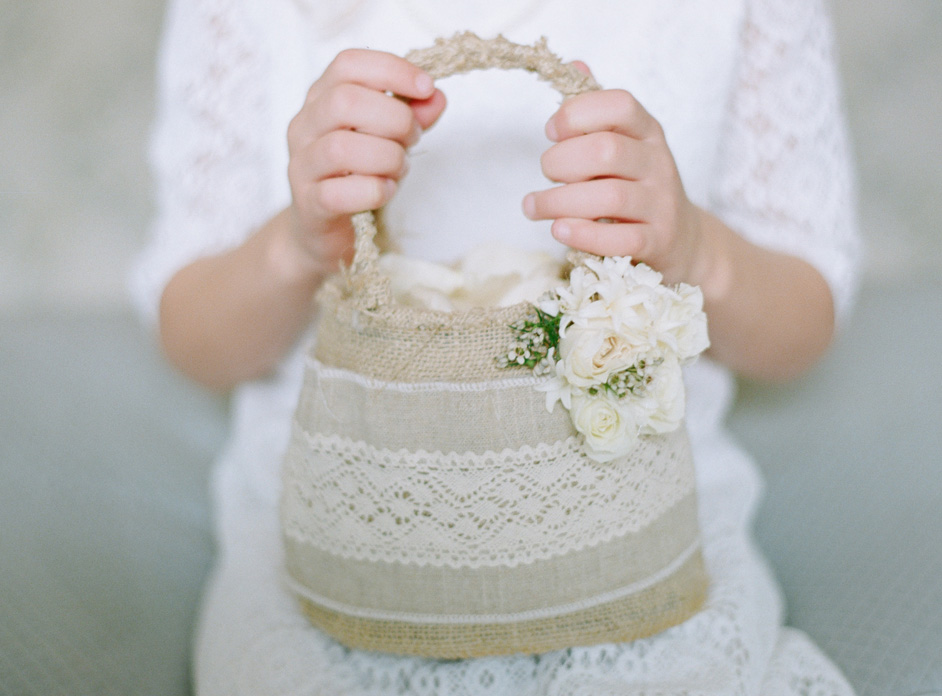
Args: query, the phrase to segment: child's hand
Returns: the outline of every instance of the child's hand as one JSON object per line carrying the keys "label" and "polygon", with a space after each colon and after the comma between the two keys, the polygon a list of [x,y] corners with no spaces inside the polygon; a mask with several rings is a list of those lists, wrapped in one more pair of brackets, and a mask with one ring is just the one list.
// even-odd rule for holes
{"label": "child's hand", "polygon": [[630,93],[620,90],[608,90],[583,94],[566,101],[546,125],[547,136],[556,143],[542,156],[542,170],[548,178],[564,185],[528,195],[524,200],[524,212],[532,219],[554,219],[552,233],[561,242],[574,248],[601,255],[631,256],[662,272],[667,282],[697,282],[700,224],[699,210],[686,197],[679,174],[660,125]]}
{"label": "child's hand", "polygon": [[304,106],[291,122],[288,129],[289,163],[288,174],[293,198],[292,209],[294,236],[300,247],[321,268],[335,266],[338,260],[348,256],[352,247],[352,228],[348,217],[353,213],[379,208],[390,199],[406,169],[406,149],[417,141],[422,130],[429,127],[437,120],[445,106],[444,96],[435,88],[431,76],[403,59],[388,53],[354,49],[341,52],[309,90]]}

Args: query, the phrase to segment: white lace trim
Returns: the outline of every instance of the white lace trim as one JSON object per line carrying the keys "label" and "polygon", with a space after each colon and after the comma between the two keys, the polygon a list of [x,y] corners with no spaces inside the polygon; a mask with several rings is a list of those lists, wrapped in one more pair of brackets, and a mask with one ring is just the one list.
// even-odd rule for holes
{"label": "white lace trim", "polygon": [[488,623],[493,624],[508,624],[545,619],[591,609],[639,593],[670,577],[702,547],[698,539],[661,569],[642,579],[612,591],[574,602],[532,610],[500,614],[481,614],[449,615],[386,611],[350,605],[324,597],[314,592],[308,587],[294,580],[289,574],[285,573],[285,581],[294,592],[330,610],[360,618],[410,623],[443,625]]}
{"label": "white lace trim", "polygon": [[462,392],[481,392],[512,389],[529,386],[536,386],[549,380],[547,377],[528,376],[480,382],[407,382],[388,381],[373,378],[341,368],[329,367],[309,355],[306,363],[315,370],[321,382],[330,380],[352,383],[367,389],[392,391],[403,393]]}
{"label": "white lace trim", "polygon": [[281,510],[286,536],[312,547],[350,559],[453,567],[513,567],[574,552],[641,530],[695,489],[693,466],[664,444],[685,440],[644,439],[627,460],[601,465],[581,456],[581,441],[574,437],[555,443],[498,452],[450,454],[386,450],[338,436],[310,435],[297,427],[285,470],[287,484]]}

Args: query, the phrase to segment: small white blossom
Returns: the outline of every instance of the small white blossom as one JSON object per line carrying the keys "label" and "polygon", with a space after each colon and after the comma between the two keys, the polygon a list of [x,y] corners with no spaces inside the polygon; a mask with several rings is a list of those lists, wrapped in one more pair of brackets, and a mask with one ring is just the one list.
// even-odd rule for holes
{"label": "small white blossom", "polygon": [[548,292],[541,296],[536,303],[536,307],[548,315],[554,317],[560,315],[560,301],[558,295],[552,292]]}
{"label": "small white blossom", "polygon": [[556,375],[542,383],[538,384],[535,389],[546,394],[545,404],[548,412],[553,413],[556,402],[560,402],[568,411],[571,407],[572,386],[566,379],[558,375]]}

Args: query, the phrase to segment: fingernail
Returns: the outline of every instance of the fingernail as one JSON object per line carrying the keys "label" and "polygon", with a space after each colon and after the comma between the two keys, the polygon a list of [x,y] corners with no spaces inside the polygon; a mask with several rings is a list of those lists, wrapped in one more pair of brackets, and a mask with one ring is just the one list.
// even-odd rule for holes
{"label": "fingernail", "polygon": [[527,218],[533,219],[535,214],[535,198],[533,193],[526,195],[523,200],[523,210]]}
{"label": "fingernail", "polygon": [[397,187],[397,183],[392,179],[387,178],[385,181],[384,186],[387,201],[395,194]]}
{"label": "fingernail", "polygon": [[426,73],[422,72],[416,77],[415,82],[416,89],[418,90],[419,94],[426,95],[430,95],[434,89],[434,80]]}
{"label": "fingernail", "polygon": [[559,241],[566,244],[571,239],[572,233],[571,227],[566,223],[557,221],[553,225],[551,229],[553,236]]}

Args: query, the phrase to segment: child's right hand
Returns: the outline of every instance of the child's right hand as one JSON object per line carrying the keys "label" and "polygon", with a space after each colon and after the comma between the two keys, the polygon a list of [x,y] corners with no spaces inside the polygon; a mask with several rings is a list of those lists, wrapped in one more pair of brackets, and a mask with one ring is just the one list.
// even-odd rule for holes
{"label": "child's right hand", "polygon": [[352,247],[351,213],[380,208],[390,200],[407,168],[406,151],[440,116],[445,106],[445,99],[428,74],[405,60],[392,54],[368,50],[351,49],[341,52],[309,90],[305,103],[288,127],[289,164],[288,173],[292,196],[292,229],[298,250],[322,270],[333,270],[340,259],[348,260]]}

